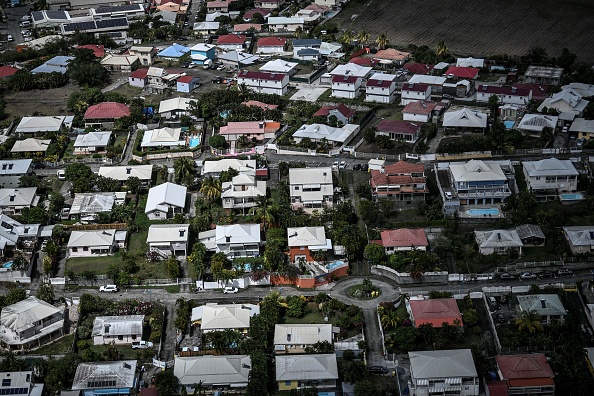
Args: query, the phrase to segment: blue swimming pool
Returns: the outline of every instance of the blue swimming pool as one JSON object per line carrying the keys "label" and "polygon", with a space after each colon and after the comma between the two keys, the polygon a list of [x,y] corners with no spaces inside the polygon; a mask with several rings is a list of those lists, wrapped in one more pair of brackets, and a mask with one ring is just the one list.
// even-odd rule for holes
{"label": "blue swimming pool", "polygon": [[559,197],[561,201],[575,201],[584,199],[584,198],[583,194],[579,193],[562,193],[564,194],[560,194]]}
{"label": "blue swimming pool", "polygon": [[239,263],[234,266],[238,269],[243,269],[243,271],[247,272],[251,272],[251,263]]}
{"label": "blue swimming pool", "polygon": [[499,216],[500,212],[498,208],[486,208],[484,209],[468,209],[466,213],[472,216]]}
{"label": "blue swimming pool", "polygon": [[192,148],[197,147],[199,144],[200,146],[200,138],[196,136],[189,138],[189,147]]}
{"label": "blue swimming pool", "polygon": [[503,122],[506,129],[512,129],[514,127],[515,123],[515,121],[512,121],[508,120]]}
{"label": "blue swimming pool", "polygon": [[4,263],[2,266],[2,268],[11,268],[13,264],[13,261],[11,261]]}
{"label": "blue swimming pool", "polygon": [[331,270],[337,267],[341,266],[345,264],[344,261],[340,260],[337,260],[333,262],[328,264],[326,267],[328,270]]}

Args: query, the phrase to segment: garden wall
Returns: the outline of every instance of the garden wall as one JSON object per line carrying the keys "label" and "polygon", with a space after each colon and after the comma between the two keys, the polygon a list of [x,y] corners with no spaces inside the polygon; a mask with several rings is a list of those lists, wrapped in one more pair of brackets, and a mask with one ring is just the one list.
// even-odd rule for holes
{"label": "garden wall", "polygon": [[383,276],[393,280],[400,284],[425,283],[448,283],[448,272],[444,271],[438,272],[427,272],[423,274],[422,278],[416,279],[412,278],[409,273],[400,273],[388,267],[375,265],[371,267],[371,273],[375,275]]}

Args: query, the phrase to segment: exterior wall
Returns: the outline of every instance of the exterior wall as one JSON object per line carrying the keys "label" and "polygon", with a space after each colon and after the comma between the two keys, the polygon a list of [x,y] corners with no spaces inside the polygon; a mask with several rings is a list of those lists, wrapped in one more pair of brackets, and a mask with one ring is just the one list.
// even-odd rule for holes
{"label": "exterior wall", "polygon": [[366,94],[365,102],[387,103],[391,103],[394,101],[395,97],[394,95],[390,94],[383,95],[378,93],[378,94],[371,93],[372,92],[368,87]]}
{"label": "exterior wall", "polygon": [[429,100],[431,96],[431,88],[430,86],[428,90],[424,92],[403,90],[401,96],[401,105],[406,105],[414,101]]}
{"label": "exterior wall", "polygon": [[141,340],[142,336],[141,334],[137,334],[133,335],[125,335],[119,336],[115,335],[109,336],[94,336],[93,341],[94,345],[102,345],[106,344],[125,345],[130,344],[134,341]]}
{"label": "exterior wall", "polygon": [[280,391],[288,391],[293,389],[297,389],[299,384],[298,385],[298,381],[278,381],[279,392]]}
{"label": "exterior wall", "polygon": [[315,0],[314,3],[321,6],[329,6],[327,7],[337,6],[339,2],[339,0]]}
{"label": "exterior wall", "polygon": [[17,188],[19,185],[19,181],[22,176],[24,176],[24,174],[20,174],[22,175],[4,175],[0,176],[0,188]]}
{"label": "exterior wall", "polygon": [[420,132],[415,133],[414,135],[410,134],[405,134],[389,132],[381,132],[377,131],[376,135],[384,136],[388,136],[391,140],[395,140],[400,139],[406,141],[404,142],[409,142],[414,143],[417,139],[418,141],[419,134]]}
{"label": "exterior wall", "polygon": [[292,24],[288,25],[278,24],[269,26],[269,28],[271,27],[273,28],[275,32],[295,32],[298,27],[301,27],[303,30],[303,24],[299,24],[295,23],[297,24]]}
{"label": "exterior wall", "polygon": [[565,192],[573,192],[577,191],[577,176],[544,177],[529,177],[524,169],[525,179],[527,183],[530,190],[554,190],[558,193]]}
{"label": "exterior wall", "polygon": [[275,285],[294,285],[300,288],[313,289],[315,285],[315,277],[305,278],[300,277],[296,280],[292,280],[288,278],[277,276],[271,276],[271,283]]}
{"label": "exterior wall", "polygon": [[403,120],[407,121],[416,122],[423,122],[423,123],[431,121],[430,114],[421,114],[403,113]]}
{"label": "exterior wall", "polygon": [[284,51],[284,48],[279,46],[277,47],[271,47],[265,46],[267,47],[258,47],[258,53],[270,54],[279,53]]}
{"label": "exterior wall", "polygon": [[478,91],[477,94],[477,102],[488,102],[491,95],[495,95],[499,98],[499,102],[505,104],[511,104],[524,105],[528,103],[531,98],[527,96],[509,95],[497,94],[489,93]]}
{"label": "exterior wall", "polygon": [[68,248],[68,252],[70,257],[95,257],[111,255],[114,253],[112,247],[104,246],[100,248],[103,252],[99,253],[94,252],[99,248],[94,247],[92,248],[88,247]]}
{"label": "exterior wall", "polygon": [[243,49],[243,44],[217,44],[217,47],[229,51],[235,50],[239,51]]}
{"label": "exterior wall", "polygon": [[[429,388],[440,388],[444,389],[452,385],[450,385],[445,383],[445,379],[435,379],[429,380],[433,382],[428,385],[423,385],[421,386],[417,385],[417,380],[411,378],[412,384],[410,388],[410,392],[411,396],[430,396]],[[479,395],[479,382],[478,378],[474,378],[473,382],[469,381],[463,381],[461,384],[461,388],[460,393],[456,393],[456,395],[465,396],[475,396]],[[442,393],[430,393],[433,394],[444,394]]]}
{"label": "exterior wall", "polygon": [[250,89],[256,92],[260,93],[264,93],[282,95],[286,94],[288,90],[288,86],[289,78],[286,74],[282,81],[270,81],[262,80],[246,79],[239,77],[237,84],[239,85],[244,84]]}
{"label": "exterior wall", "polygon": [[145,84],[145,79],[135,78],[129,77],[128,81],[130,86],[136,86],[134,87],[144,88]]}
{"label": "exterior wall", "polygon": [[296,257],[301,256],[305,256],[306,263],[307,262],[313,262],[314,260],[310,253],[309,249],[305,246],[303,247],[293,246],[295,247],[290,247],[290,261],[293,262],[297,262],[297,261]]}

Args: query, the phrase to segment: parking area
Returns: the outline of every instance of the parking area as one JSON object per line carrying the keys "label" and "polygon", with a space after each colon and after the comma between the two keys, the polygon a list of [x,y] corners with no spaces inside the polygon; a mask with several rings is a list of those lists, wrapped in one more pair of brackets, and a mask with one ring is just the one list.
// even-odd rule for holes
{"label": "parking area", "polygon": [[294,85],[297,87],[297,92],[290,97],[290,99],[295,101],[300,100],[311,102],[315,102],[321,95],[329,89],[328,87],[320,87],[319,85],[309,84],[302,84],[298,83]]}

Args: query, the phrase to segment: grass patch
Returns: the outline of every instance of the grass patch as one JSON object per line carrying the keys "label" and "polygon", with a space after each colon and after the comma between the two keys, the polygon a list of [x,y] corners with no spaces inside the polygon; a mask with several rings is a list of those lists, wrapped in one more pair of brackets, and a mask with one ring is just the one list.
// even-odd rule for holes
{"label": "grass patch", "polygon": [[[129,345],[113,345],[114,348],[118,351],[120,355],[120,359],[137,359],[136,351]],[[92,345],[88,347],[93,351],[101,355],[112,345],[93,345]]]}
{"label": "grass patch", "polygon": [[517,165],[513,167],[515,168],[514,169],[516,181],[517,186],[520,191],[524,191],[527,190],[527,185],[523,171],[523,166],[521,165]]}
{"label": "grass patch", "polygon": [[140,279],[147,279],[151,278],[158,279],[168,279],[169,277],[165,269],[165,265],[163,261],[149,262],[144,259],[138,260],[138,264],[140,269],[132,276]]}
{"label": "grass patch", "polygon": [[361,285],[355,285],[348,288],[347,292],[350,297],[361,300],[371,300],[376,298],[381,295],[381,289],[375,286],[370,295],[366,295],[364,289],[364,285],[360,284]]}
{"label": "grass patch", "polygon": [[[308,308],[310,308],[310,312],[303,316],[302,318],[298,318],[286,316],[284,322],[287,324],[310,324],[314,323],[316,324],[321,323],[325,323],[323,314],[315,307],[311,308],[308,303]],[[336,321],[337,317],[332,318]],[[331,318],[328,322],[332,322]],[[335,325],[335,323],[332,324]]]}
{"label": "grass patch", "polygon": [[112,264],[120,265],[122,262],[121,252],[117,252],[112,256],[90,257],[79,257],[69,258],[66,263],[66,269],[75,273],[81,273],[85,271],[92,271],[96,274],[105,274],[108,267]]}
{"label": "grass patch", "polygon": [[74,337],[74,334],[70,334],[63,337],[57,341],[50,344],[44,346],[36,350],[34,353],[40,355],[55,355],[64,354],[68,353],[71,349]]}
{"label": "grass patch", "polygon": [[179,293],[180,291],[180,286],[178,285],[168,285],[170,286],[165,286],[165,290],[169,293]]}
{"label": "grass patch", "polygon": [[146,242],[148,234],[148,231],[142,231],[137,233],[133,233],[130,237],[129,243],[129,247],[128,249],[130,252],[139,251],[145,252],[147,249]]}

